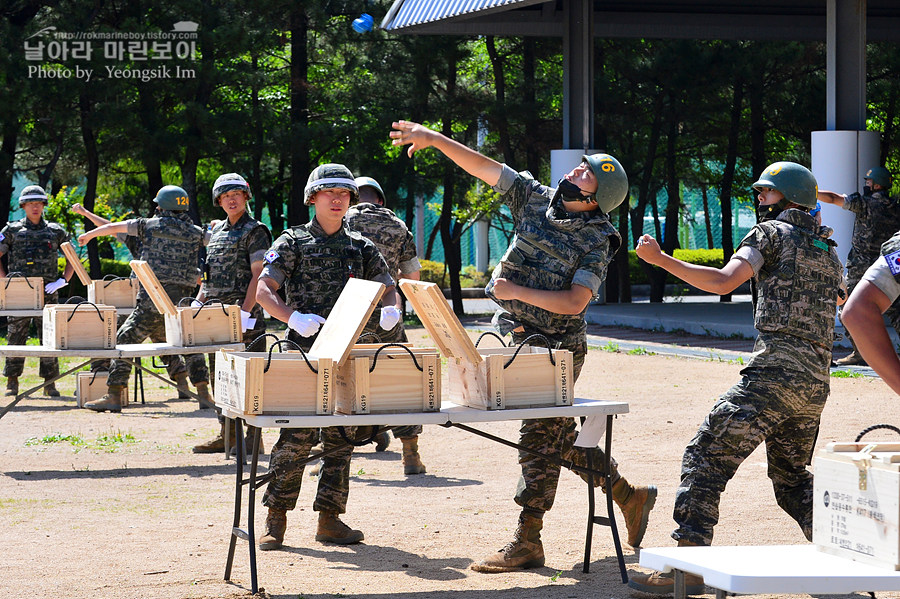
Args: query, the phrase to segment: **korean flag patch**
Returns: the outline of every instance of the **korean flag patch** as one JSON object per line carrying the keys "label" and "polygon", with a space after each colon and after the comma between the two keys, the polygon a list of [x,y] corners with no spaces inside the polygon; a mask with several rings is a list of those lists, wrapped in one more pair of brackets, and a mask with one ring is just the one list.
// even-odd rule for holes
{"label": "korean flag patch", "polygon": [[897,276],[900,272],[900,250],[887,254],[884,257],[889,267],[890,271],[892,275]]}
{"label": "korean flag patch", "polygon": [[272,263],[280,257],[278,253],[274,249],[270,249],[264,256],[264,260],[268,263]]}
{"label": "korean flag patch", "polygon": [[0,242],[2,242],[5,238],[5,237],[1,232],[0,234]]}

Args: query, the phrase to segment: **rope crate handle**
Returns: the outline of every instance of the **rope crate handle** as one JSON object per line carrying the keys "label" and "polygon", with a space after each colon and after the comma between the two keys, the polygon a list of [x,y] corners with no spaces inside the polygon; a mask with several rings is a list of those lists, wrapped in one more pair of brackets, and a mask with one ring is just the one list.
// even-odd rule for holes
{"label": "rope crate handle", "polygon": [[884,429],[890,430],[900,435],[900,429],[896,426],[888,424],[877,424],[868,427],[859,433],[856,438],[854,442],[858,442],[867,434],[875,430]]}
{"label": "rope crate handle", "polygon": [[272,356],[273,351],[277,348],[281,348],[282,345],[289,344],[295,349],[299,350],[309,369],[314,373],[318,374],[318,370],[311,365],[304,350],[295,342],[287,339],[282,339],[272,344],[268,351],[268,356],[266,364],[263,370],[264,373],[268,372],[271,364]]}
{"label": "rope crate handle", "polygon": [[[218,304],[224,314],[227,316],[227,312],[225,308],[225,304],[216,298],[209,298],[200,306],[196,307],[196,311],[192,317],[194,320],[199,315],[201,310],[213,304]],[[188,306],[196,298],[188,297],[182,297],[178,303],[178,307],[185,307],[185,300],[187,300]]]}
{"label": "rope crate handle", "polygon": [[528,344],[529,341],[536,338],[543,341],[545,343],[548,350],[548,355],[551,365],[556,366],[556,363],[552,353],[551,343],[547,337],[539,333],[535,333],[527,337],[518,347],[513,355],[504,365],[504,369],[510,366],[516,358],[523,347]]}
{"label": "rope crate handle", "polygon": [[[255,339],[246,347],[246,351],[251,351],[261,340],[263,341],[267,338],[271,338],[275,340],[275,341],[279,341],[280,339],[277,335],[270,333],[266,333],[261,335]],[[263,345],[263,352],[268,351],[265,349],[265,345]]]}
{"label": "rope crate handle", "polygon": [[369,370],[370,374],[374,371],[377,361],[378,356],[383,349],[390,347],[397,347],[406,351],[411,357],[416,368],[422,373],[423,369],[419,364],[413,352],[409,348],[402,344],[398,343],[389,343],[380,347],[374,354],[372,364]]}
{"label": "rope crate handle", "polygon": [[8,273],[7,277],[7,281],[4,289],[8,289],[13,277],[16,276],[23,278],[28,286],[33,290],[34,286],[30,282],[27,276],[22,273],[18,271]]}
{"label": "rope crate handle", "polygon": [[502,347],[508,347],[506,343],[503,340],[501,336],[494,332],[490,331],[486,331],[481,334],[477,339],[475,343],[475,347],[478,347],[482,339],[486,336],[491,336],[495,338],[500,342]]}
{"label": "rope crate handle", "polygon": [[131,280],[126,277],[120,277],[116,275],[112,274],[107,274],[100,280],[105,282],[104,288],[106,288],[114,282],[126,280]]}
{"label": "rope crate handle", "polygon": [[[88,305],[93,307],[96,311],[99,318],[101,322],[105,322],[105,320],[97,305],[95,303],[84,300],[76,303],[75,307],[69,315],[66,321],[69,322],[74,316],[77,311],[81,306]],[[66,304],[75,303],[70,300],[77,299],[83,299],[78,296],[74,296],[67,300]]]}

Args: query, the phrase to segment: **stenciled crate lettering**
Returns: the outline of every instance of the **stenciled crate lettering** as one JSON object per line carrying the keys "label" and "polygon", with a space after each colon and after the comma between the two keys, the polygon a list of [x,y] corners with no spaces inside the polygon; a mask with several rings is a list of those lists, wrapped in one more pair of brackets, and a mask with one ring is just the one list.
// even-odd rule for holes
{"label": "stenciled crate lettering", "polygon": [[82,304],[51,304],[44,307],[42,318],[42,346],[61,350],[72,349],[110,349],[115,347],[117,320],[116,310],[114,306],[80,303]]}
{"label": "stenciled crate lettering", "polygon": [[0,310],[41,310],[44,306],[44,283],[41,277],[23,277],[13,276],[0,279]]}
{"label": "stenciled crate lettering", "polygon": [[813,541],[821,551],[900,571],[900,447],[900,443],[837,443],[831,442],[814,459]]}
{"label": "stenciled crate lettering", "polygon": [[337,369],[335,377],[335,409],[336,413],[355,414],[422,412],[439,411],[441,390],[440,371],[440,357],[434,349],[424,348],[369,345],[355,345],[351,350],[345,364]]}

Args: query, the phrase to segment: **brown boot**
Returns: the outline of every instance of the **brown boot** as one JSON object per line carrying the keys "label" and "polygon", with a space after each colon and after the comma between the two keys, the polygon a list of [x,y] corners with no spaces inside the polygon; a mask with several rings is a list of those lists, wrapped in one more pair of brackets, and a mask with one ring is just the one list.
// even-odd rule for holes
{"label": "brown boot", "polygon": [[126,390],[126,386],[122,385],[109,385],[107,394],[97,400],[85,403],[82,407],[100,412],[108,411],[113,412],[121,412],[122,406],[122,395]]}
{"label": "brown boot", "polygon": [[211,409],[215,408],[215,403],[209,392],[209,385],[207,381],[202,381],[195,384],[195,385],[199,399],[200,409]]}
{"label": "brown boot", "polygon": [[11,376],[7,378],[7,384],[6,389],[5,396],[17,396],[19,387],[18,378],[19,377]]}
{"label": "brown boot", "polygon": [[51,383],[44,385],[44,392],[45,396],[50,397],[60,397],[60,393],[55,386],[55,383],[51,382]]}
{"label": "brown boot", "polygon": [[315,538],[316,541],[333,543],[345,545],[354,544],[358,543],[364,539],[364,535],[361,531],[352,529],[340,520],[338,512],[328,511],[319,512],[317,531]]}
{"label": "brown boot", "polygon": [[[245,439],[244,443],[245,451],[249,456],[252,452],[251,444],[252,440],[252,435],[254,427],[248,424],[245,429],[244,438]],[[233,424],[234,422],[232,419],[232,427],[230,435],[230,442],[231,442],[229,454],[231,455],[235,455],[237,451],[236,443],[235,439],[236,435]],[[265,450],[264,443],[262,437],[262,431],[260,428],[259,455],[265,455]]]}
{"label": "brown boot", "polygon": [[387,431],[383,431],[376,436],[376,441],[375,452],[382,452],[386,451],[390,444],[391,440],[390,433]]}
{"label": "brown boot", "polygon": [[843,358],[836,360],[835,363],[840,366],[867,366],[866,362],[855,348],[850,354]]}
{"label": "brown boot", "polygon": [[[199,454],[220,453],[225,453],[225,424],[223,421],[220,426],[220,430],[217,436],[210,440],[193,447],[192,451]],[[234,420],[229,420],[230,424],[229,445],[230,450],[234,448],[236,436]]]}
{"label": "brown boot", "polygon": [[657,487],[652,485],[648,486],[632,486],[624,478],[620,478],[613,486],[613,499],[622,512],[625,520],[627,536],[626,542],[633,547],[639,547],[647,528],[649,514],[655,504],[658,492]]}
{"label": "brown boot", "polygon": [[404,467],[404,474],[409,475],[426,473],[426,468],[419,457],[417,442],[418,436],[407,438],[401,438],[402,446],[402,460]]}
{"label": "brown boot", "polygon": [[[642,592],[654,594],[674,594],[674,572],[663,573],[655,570],[649,574],[635,573],[630,573],[628,586]],[[706,589],[703,578],[697,575],[685,573],[685,589],[687,595],[705,595]],[[693,546],[696,544],[680,539],[677,546]]]}
{"label": "brown boot", "polygon": [[504,547],[478,564],[474,564],[470,566],[472,570],[485,573],[508,572],[544,566],[545,560],[540,535],[542,527],[542,519],[523,511],[520,515],[514,539]]}
{"label": "brown boot", "polygon": [[174,379],[178,392],[178,399],[189,399],[193,397],[188,394],[189,389],[188,384],[187,373],[179,373],[181,374],[175,375]]}
{"label": "brown boot", "polygon": [[286,511],[280,509],[269,507],[267,515],[264,534],[259,538],[259,549],[265,551],[277,549],[282,547],[286,526]]}

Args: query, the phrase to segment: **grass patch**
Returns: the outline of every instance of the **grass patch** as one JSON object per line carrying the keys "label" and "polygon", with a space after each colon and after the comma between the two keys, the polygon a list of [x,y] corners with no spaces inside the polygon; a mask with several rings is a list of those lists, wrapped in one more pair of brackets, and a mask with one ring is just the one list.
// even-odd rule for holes
{"label": "grass patch", "polygon": [[619,353],[619,344],[612,342],[608,342],[604,345],[599,347],[600,350],[612,353]]}
{"label": "grass patch", "polygon": [[627,352],[628,355],[656,355],[656,353],[648,350],[642,347],[637,347],[632,349]]}
{"label": "grass patch", "polygon": [[111,453],[126,445],[137,443],[137,439],[130,433],[117,431],[102,434],[93,440],[88,440],[79,434],[52,433],[41,437],[31,437],[25,441],[25,446],[50,446],[60,444],[69,444],[77,451],[84,449],[90,449],[103,451]]}
{"label": "grass patch", "polygon": [[866,376],[859,372],[854,371],[840,370],[835,371],[831,372],[830,376],[836,378],[863,378]]}

